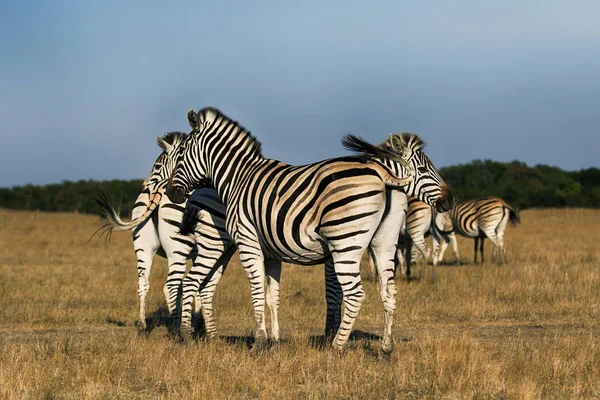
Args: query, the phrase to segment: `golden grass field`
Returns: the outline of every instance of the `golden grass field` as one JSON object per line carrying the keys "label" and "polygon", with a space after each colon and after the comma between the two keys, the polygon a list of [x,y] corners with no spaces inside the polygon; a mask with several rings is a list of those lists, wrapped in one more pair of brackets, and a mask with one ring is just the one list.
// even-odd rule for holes
{"label": "golden grass field", "polygon": [[[248,349],[253,328],[249,286],[235,256],[216,293],[215,308],[221,340],[182,343],[167,336],[162,288],[166,275],[166,260],[155,259],[147,311],[155,327],[147,337],[139,336],[134,324],[138,309],[135,257],[130,233],[116,233],[108,247],[103,240],[86,241],[103,222],[98,216],[0,211],[0,398],[74,398],[535,398],[600,398],[600,210],[526,210],[521,213],[522,224],[518,228],[508,227],[505,238],[509,264],[472,265],[472,240],[459,238],[463,266],[438,266],[435,280],[398,281],[398,307],[395,319],[395,351],[388,360],[377,356],[384,315],[375,282],[365,282],[367,298],[356,323],[354,337],[343,357],[320,345],[325,318],[323,267],[283,266],[280,317],[283,342],[254,357]],[[486,242],[486,257],[491,259],[491,243]],[[453,259],[449,248],[445,260]]]}

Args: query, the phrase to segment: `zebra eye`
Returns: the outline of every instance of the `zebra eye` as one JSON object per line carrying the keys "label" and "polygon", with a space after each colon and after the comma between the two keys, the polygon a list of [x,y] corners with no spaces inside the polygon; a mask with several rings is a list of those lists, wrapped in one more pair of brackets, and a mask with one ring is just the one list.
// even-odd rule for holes
{"label": "zebra eye", "polygon": [[424,173],[428,172],[428,169],[426,167],[420,166],[422,167],[418,167],[417,169],[420,173]]}

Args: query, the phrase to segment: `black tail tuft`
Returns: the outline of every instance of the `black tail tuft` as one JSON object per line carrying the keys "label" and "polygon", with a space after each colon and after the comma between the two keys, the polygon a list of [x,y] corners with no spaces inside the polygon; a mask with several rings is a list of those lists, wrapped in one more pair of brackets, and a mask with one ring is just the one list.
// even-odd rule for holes
{"label": "black tail tuft", "polygon": [[88,242],[92,240],[95,235],[99,233],[100,238],[106,234],[106,243],[110,242],[115,225],[119,218],[119,213],[112,205],[108,197],[100,187],[96,184],[95,189],[95,193],[89,196],[102,211],[102,216],[107,220],[101,227],[96,230],[88,240]]}
{"label": "black tail tuft", "polygon": [[514,209],[510,208],[509,211],[509,219],[513,226],[517,226],[521,222],[520,218],[519,211],[518,209]]}
{"label": "black tail tuft", "polygon": [[181,223],[179,233],[182,235],[186,236],[195,232],[197,218],[199,213],[201,210],[197,207],[191,205],[189,201],[188,201]]}
{"label": "black tail tuft", "polygon": [[119,211],[114,208],[111,203],[108,197],[100,187],[96,185],[94,194],[90,196],[94,201],[97,206],[99,206],[102,211],[102,215],[109,221],[114,221],[119,215]]}
{"label": "black tail tuft", "polygon": [[354,152],[359,153],[364,156],[378,158],[388,158],[394,159],[399,157],[399,155],[390,149],[386,147],[381,147],[372,144],[368,142],[362,138],[351,134],[346,134],[342,139],[342,143],[345,148],[350,151]]}

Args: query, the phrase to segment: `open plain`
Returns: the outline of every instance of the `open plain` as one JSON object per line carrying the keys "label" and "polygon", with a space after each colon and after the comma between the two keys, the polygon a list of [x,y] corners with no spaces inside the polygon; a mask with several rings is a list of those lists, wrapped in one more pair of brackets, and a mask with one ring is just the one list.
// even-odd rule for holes
{"label": "open plain", "polygon": [[147,309],[151,332],[140,336],[135,325],[138,308],[136,285],[136,261],[130,233],[114,234],[109,244],[98,238],[87,240],[102,223],[100,216],[40,213],[0,210],[0,399],[58,398],[540,398],[600,398],[600,210],[551,209],[521,211],[521,226],[507,228],[505,238],[509,263],[499,266],[491,262],[491,243],[486,242],[486,264],[473,265],[473,241],[458,237],[463,265],[453,266],[451,248],[446,253],[445,264],[437,268],[433,279],[429,266],[417,271],[421,278],[408,282],[397,279],[399,292],[395,326],[395,350],[389,359],[379,355],[379,335],[383,326],[383,312],[376,283],[370,279],[368,268],[363,269],[367,296],[347,351],[341,357],[322,344],[325,317],[323,266],[307,267],[285,265],[282,273],[280,319],[283,341],[258,355],[249,353],[253,323],[248,283],[235,255],[216,291],[215,310],[221,339],[183,343],[168,336],[165,300],[161,291],[167,273],[165,259],[155,258]]}

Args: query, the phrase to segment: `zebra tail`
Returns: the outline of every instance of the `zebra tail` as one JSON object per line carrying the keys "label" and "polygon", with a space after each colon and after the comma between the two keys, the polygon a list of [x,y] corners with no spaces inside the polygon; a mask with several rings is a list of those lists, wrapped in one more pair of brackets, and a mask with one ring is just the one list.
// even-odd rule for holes
{"label": "zebra tail", "polygon": [[351,134],[346,134],[342,139],[342,145],[348,150],[357,153],[361,154],[368,157],[377,158],[397,159],[398,155],[387,147],[374,145],[368,142],[362,138]]}
{"label": "zebra tail", "polygon": [[[374,145],[361,138],[351,134],[346,134],[342,139],[342,143],[345,148],[349,150],[360,154],[365,157],[378,159],[387,159],[404,164],[407,164],[398,154],[386,147]],[[388,168],[377,160],[373,160],[373,167],[378,170],[381,177],[387,186],[403,187],[412,182],[414,176],[410,175],[407,177],[398,177]]]}
{"label": "zebra tail", "polygon": [[518,210],[516,210],[512,207],[506,203],[503,205],[508,209],[509,213],[509,217],[510,221],[513,226],[517,226],[521,221],[520,220],[520,216]]}
{"label": "zebra tail", "polygon": [[197,217],[201,210],[197,207],[193,206],[188,202],[180,225],[179,234],[186,236],[194,233],[195,232]]}
{"label": "zebra tail", "polygon": [[141,216],[129,222],[125,222],[119,217],[119,213],[112,205],[106,194],[97,186],[96,192],[93,198],[95,202],[102,210],[103,215],[107,221],[103,230],[110,233],[114,231],[124,231],[133,229],[148,219],[157,207],[164,192],[164,188],[159,188],[159,190],[149,195],[150,199],[150,203],[144,212]]}

